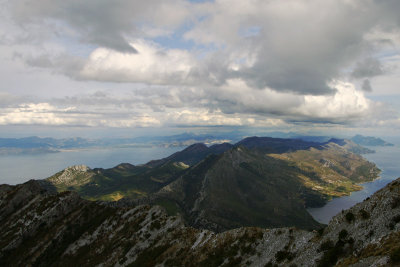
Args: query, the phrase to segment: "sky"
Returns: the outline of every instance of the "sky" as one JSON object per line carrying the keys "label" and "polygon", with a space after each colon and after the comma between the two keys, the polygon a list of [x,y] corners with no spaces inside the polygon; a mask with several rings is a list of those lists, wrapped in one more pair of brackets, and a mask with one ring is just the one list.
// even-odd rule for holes
{"label": "sky", "polygon": [[56,135],[82,136],[91,135],[139,135],[147,133],[170,133],[182,131],[212,131],[238,128],[289,131],[323,134],[338,133],[364,133],[380,136],[395,136],[400,134],[400,0],[250,0],[246,1],[226,0],[205,1],[163,0],[138,1],[134,0],[68,0],[0,0],[0,136],[8,137],[38,134],[43,136]]}

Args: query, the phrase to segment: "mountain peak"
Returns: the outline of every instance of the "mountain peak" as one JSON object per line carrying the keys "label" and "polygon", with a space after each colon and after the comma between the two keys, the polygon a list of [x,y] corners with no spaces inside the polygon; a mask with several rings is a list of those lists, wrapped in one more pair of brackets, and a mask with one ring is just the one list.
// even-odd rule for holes
{"label": "mountain peak", "polygon": [[92,171],[88,166],[84,165],[72,165],[74,166],[67,167],[67,168],[48,178],[47,180],[51,182],[52,184],[57,185],[62,185],[66,187],[70,186],[79,185],[83,185],[89,182],[94,175]]}
{"label": "mountain peak", "polygon": [[185,149],[182,151],[189,151],[193,152],[200,151],[198,152],[203,151],[204,151],[208,149],[207,145],[206,145],[203,143],[196,143],[194,144],[193,144],[189,146]]}
{"label": "mountain peak", "polygon": [[73,171],[82,172],[86,172],[92,169],[89,169],[91,168],[85,165],[72,165],[74,166],[70,166],[63,170],[66,171]]}

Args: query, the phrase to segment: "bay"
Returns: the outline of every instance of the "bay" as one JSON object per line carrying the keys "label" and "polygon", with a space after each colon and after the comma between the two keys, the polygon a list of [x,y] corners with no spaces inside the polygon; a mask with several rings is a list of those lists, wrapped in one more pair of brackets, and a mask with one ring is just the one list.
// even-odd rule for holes
{"label": "bay", "polygon": [[25,182],[31,179],[44,179],[64,169],[69,166],[85,164],[91,168],[110,168],[122,163],[130,163],[135,165],[145,163],[151,160],[163,158],[168,156],[175,152],[184,149],[182,147],[141,146],[143,147],[107,148],[64,151],[56,153],[51,153],[31,155],[0,155],[0,184],[9,184],[13,185]]}
{"label": "bay", "polygon": [[400,166],[399,162],[400,156],[400,146],[393,146],[391,147],[367,147],[376,151],[376,153],[363,155],[363,157],[370,161],[375,163],[382,171],[379,178],[371,182],[361,184],[364,189],[352,193],[348,196],[333,199],[324,206],[319,208],[309,208],[308,212],[312,215],[314,219],[322,223],[328,223],[331,218],[343,210],[347,209],[362,201],[386,185],[400,176]]}

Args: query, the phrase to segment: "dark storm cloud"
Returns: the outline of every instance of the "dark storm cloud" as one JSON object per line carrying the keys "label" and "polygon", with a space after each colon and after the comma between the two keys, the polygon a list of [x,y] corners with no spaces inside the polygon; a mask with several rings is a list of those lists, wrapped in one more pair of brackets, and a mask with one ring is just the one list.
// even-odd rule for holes
{"label": "dark storm cloud", "polygon": [[371,84],[369,79],[365,79],[363,82],[362,86],[362,90],[366,92],[372,92],[372,89]]}
{"label": "dark storm cloud", "polygon": [[382,65],[379,60],[372,58],[367,58],[361,62],[358,62],[355,67],[351,75],[355,78],[361,78],[372,77],[376,76],[381,75],[384,73]]}
{"label": "dark storm cloud", "polygon": [[[17,21],[25,26],[30,24],[41,23],[48,26],[53,24],[56,33],[65,26],[71,27],[75,32],[62,31],[58,32],[59,35],[68,34],[77,34],[81,41],[86,43],[109,48],[122,52],[137,53],[136,49],[129,44],[129,38],[135,37],[141,34],[136,25],[148,19],[155,23],[163,23],[163,16],[157,18],[160,14],[160,10],[166,4],[159,0],[138,1],[120,0],[115,1],[101,0],[70,0],[66,1],[60,0],[44,0],[40,1],[27,0],[13,2],[13,14]],[[170,5],[173,7],[180,1],[171,1]],[[165,25],[170,26],[166,22]]]}

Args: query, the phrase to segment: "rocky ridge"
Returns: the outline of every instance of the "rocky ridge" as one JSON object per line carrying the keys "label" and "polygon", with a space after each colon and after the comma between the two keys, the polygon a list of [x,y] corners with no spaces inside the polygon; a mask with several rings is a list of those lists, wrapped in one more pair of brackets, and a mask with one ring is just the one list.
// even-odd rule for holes
{"label": "rocky ridge", "polygon": [[160,266],[334,266],[395,266],[400,260],[400,177],[361,203],[336,215],[324,229],[319,231],[307,231],[290,228],[265,229],[252,227],[243,227],[217,234],[211,231],[187,227],[179,216],[168,216],[161,207],[144,205],[129,207],[115,207],[111,204],[83,200],[74,192],[53,193],[43,188],[38,181],[30,181],[21,185],[13,186],[1,185],[0,191],[0,265],[5,266]]}

